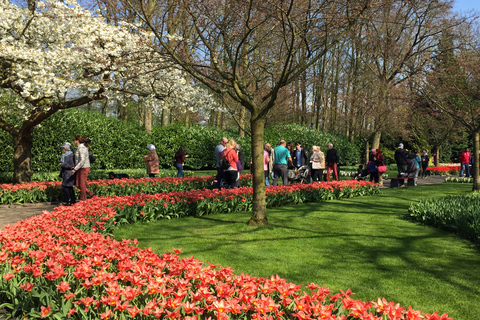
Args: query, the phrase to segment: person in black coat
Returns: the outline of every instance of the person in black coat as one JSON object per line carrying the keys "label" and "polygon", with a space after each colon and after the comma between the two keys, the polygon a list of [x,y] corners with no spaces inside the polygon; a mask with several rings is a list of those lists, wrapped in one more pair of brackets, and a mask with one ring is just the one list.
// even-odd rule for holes
{"label": "person in black coat", "polygon": [[60,176],[62,180],[63,205],[72,205],[76,203],[75,195],[73,187],[75,183],[76,179],[76,173],[72,175],[72,170],[75,166],[74,154],[71,150],[71,146],[67,143],[61,146],[63,153],[60,164],[61,169]]}
{"label": "person in black coat", "polygon": [[408,151],[404,149],[404,145],[401,143],[400,143],[398,148],[395,152],[395,160],[397,164],[397,169],[399,174],[406,171],[407,169],[407,161]]}
{"label": "person in black coat", "polygon": [[326,155],[327,176],[327,182],[330,182],[330,176],[331,170],[333,170],[334,180],[338,181],[339,180],[337,167],[338,165],[339,160],[339,156],[337,150],[333,148],[333,144],[332,143],[328,143],[328,149]]}
{"label": "person in black coat", "polygon": [[307,154],[304,148],[301,147],[301,143],[297,141],[296,143],[295,141],[295,148],[292,152],[292,156],[291,154],[293,164],[297,169],[302,166],[310,164],[309,163],[309,159]]}

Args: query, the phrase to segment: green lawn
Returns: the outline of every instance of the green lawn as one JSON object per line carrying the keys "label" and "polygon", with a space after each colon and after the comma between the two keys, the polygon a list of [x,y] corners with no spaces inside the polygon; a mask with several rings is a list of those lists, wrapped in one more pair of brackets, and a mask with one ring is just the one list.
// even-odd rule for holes
{"label": "green lawn", "polygon": [[381,297],[427,312],[447,312],[455,319],[477,319],[480,312],[480,250],[469,242],[451,234],[402,219],[411,201],[469,192],[472,186],[460,184],[439,184],[398,189],[383,189],[380,196],[358,198],[268,209],[269,228],[252,228],[245,225],[250,213],[221,214],[196,218],[192,217],[146,224],[137,224],[120,227],[115,234],[116,238],[138,238],[141,247],[151,247],[159,253],[176,248],[183,248],[183,257],[193,256],[200,260],[235,268],[237,274],[244,273],[265,277],[276,274],[291,282],[305,284],[312,282],[329,287],[334,290],[351,288],[357,299],[374,299]]}

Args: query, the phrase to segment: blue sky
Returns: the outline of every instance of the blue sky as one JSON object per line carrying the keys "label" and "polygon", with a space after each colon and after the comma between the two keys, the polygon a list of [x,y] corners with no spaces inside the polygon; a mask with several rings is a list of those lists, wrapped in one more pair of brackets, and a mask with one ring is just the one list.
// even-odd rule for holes
{"label": "blue sky", "polygon": [[455,10],[464,13],[468,13],[474,10],[480,13],[480,0],[455,0],[453,8]]}

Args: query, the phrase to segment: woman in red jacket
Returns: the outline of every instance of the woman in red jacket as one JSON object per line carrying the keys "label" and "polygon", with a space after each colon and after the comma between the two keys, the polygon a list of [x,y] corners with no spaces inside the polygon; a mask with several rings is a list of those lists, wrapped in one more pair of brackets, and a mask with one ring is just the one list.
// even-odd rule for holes
{"label": "woman in red jacket", "polygon": [[237,153],[235,149],[236,143],[232,138],[228,143],[225,149],[222,154],[222,158],[226,159],[230,163],[230,167],[223,172],[226,183],[228,189],[235,187],[236,182],[237,178],[237,167],[238,157]]}

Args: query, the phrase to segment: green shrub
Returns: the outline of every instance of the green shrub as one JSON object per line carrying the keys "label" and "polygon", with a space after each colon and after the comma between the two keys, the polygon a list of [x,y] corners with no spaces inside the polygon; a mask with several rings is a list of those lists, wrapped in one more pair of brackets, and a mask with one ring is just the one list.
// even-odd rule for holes
{"label": "green shrub", "polygon": [[479,192],[460,196],[451,196],[438,200],[429,200],[420,202],[409,207],[409,217],[422,223],[444,229],[458,234],[472,241],[477,244],[480,244],[480,195]]}
{"label": "green shrub", "polygon": [[[198,126],[186,127],[178,124],[165,127],[154,127],[150,136],[141,126],[123,121],[94,112],[72,109],[57,112],[34,129],[31,165],[35,173],[57,172],[61,153],[60,145],[67,141],[73,144],[73,139],[76,134],[85,136],[92,140],[90,151],[96,156],[96,160],[92,165],[92,171],[101,169],[108,170],[142,169],[146,167],[142,157],[148,153],[147,144],[152,143],[156,146],[160,167],[166,169],[173,169],[173,158],[175,153],[181,145],[185,146],[189,156],[185,163],[185,170],[213,169],[216,163],[214,151],[221,137],[234,138],[242,147],[247,165],[251,156],[251,140],[250,136],[240,137],[230,132],[217,129],[212,127]],[[276,126],[265,129],[265,138],[275,147],[281,139],[294,142],[301,141],[306,150],[310,151],[312,145],[319,145],[325,153],[327,149],[326,144],[331,141],[340,154],[340,164],[354,164],[358,162],[358,153],[350,143],[344,139],[298,125],[293,124]],[[0,172],[7,173],[7,177],[13,170],[13,149],[12,140],[6,132],[0,130]],[[45,180],[53,179],[46,174]]]}
{"label": "green shrub", "polygon": [[271,143],[273,147],[277,146],[281,139],[294,143],[297,141],[301,141],[303,147],[310,153],[313,145],[318,145],[325,154],[326,154],[328,143],[332,143],[335,149],[338,151],[340,159],[339,163],[342,165],[353,165],[360,162],[360,158],[358,152],[353,145],[343,138],[334,136],[328,133],[305,127],[298,124],[284,124],[270,127],[265,130],[265,141]]}

